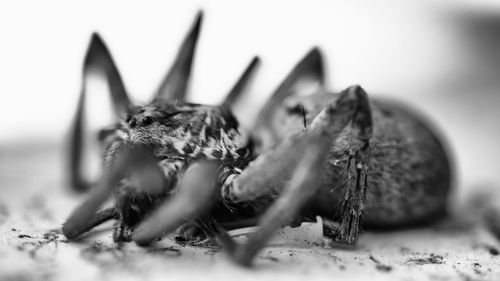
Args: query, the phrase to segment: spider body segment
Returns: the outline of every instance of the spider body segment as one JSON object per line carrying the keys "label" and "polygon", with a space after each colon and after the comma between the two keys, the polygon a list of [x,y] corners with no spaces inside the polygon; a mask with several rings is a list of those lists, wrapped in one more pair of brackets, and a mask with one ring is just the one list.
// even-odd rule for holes
{"label": "spider body segment", "polygon": [[[432,127],[420,115],[401,103],[384,99],[370,98],[369,108],[373,130],[369,142],[369,149],[367,162],[369,174],[367,180],[366,201],[364,205],[364,223],[375,227],[397,227],[432,220],[434,216],[444,213],[450,185],[450,166],[445,149]],[[312,94],[298,97],[292,96],[284,99],[281,106],[275,109],[270,121],[259,135],[268,138],[264,143],[279,143],[289,136],[298,133],[303,127],[303,123],[310,124],[326,105],[334,104],[342,94],[320,90]],[[332,143],[322,174],[324,179],[313,202],[316,210],[311,213],[327,215],[323,212],[332,212],[331,205],[340,206],[343,193],[346,189],[342,183],[350,181],[347,173],[351,155],[356,147],[356,139],[352,137],[352,126],[347,126]],[[266,150],[271,148],[259,148],[255,150]],[[339,216],[341,212],[334,212]]]}
{"label": "spider body segment", "polygon": [[[370,99],[360,86],[352,86],[339,93],[330,93],[325,89],[322,57],[318,49],[313,49],[295,67],[261,110],[252,128],[247,133],[241,128],[231,110],[259,60],[255,58],[221,105],[202,105],[183,102],[201,22],[201,13],[182,45],[176,60],[152,101],[143,107],[131,104],[111,56],[100,38],[94,34],[85,60],[84,75],[95,69],[102,71],[108,79],[119,122],[100,133],[105,171],[93,188],[88,199],[71,214],[62,230],[69,239],[74,239],[108,219],[117,219],[114,235],[115,241],[134,241],[140,245],[148,245],[165,234],[181,229],[184,234],[198,229],[224,248],[233,259],[243,265],[250,265],[254,257],[278,228],[287,225],[295,226],[305,221],[315,221],[317,216],[322,217],[324,235],[337,243],[352,245],[356,243],[363,222],[368,226],[389,228],[431,221],[445,212],[451,177],[449,161],[444,147],[433,129],[421,117],[402,105],[389,101]],[[71,177],[74,189],[85,189],[89,186],[81,175],[83,105],[85,92],[83,87],[72,135],[71,158]],[[259,230],[250,236],[246,244],[238,244],[227,234],[226,230],[248,224],[259,224]],[[109,197],[114,197],[114,205],[107,209],[99,209]]]}
{"label": "spider body segment", "polygon": [[[119,230],[126,233],[144,219],[154,209],[164,202],[175,190],[185,171],[191,164],[199,160],[215,161],[219,164],[216,172],[220,174],[217,180],[221,182],[224,176],[244,169],[251,160],[250,148],[238,129],[238,122],[226,106],[212,106],[187,103],[168,104],[161,103],[132,108],[124,121],[120,122],[113,133],[108,136],[105,144],[104,161],[105,166],[111,166],[114,160],[118,158],[123,146],[139,146],[145,148],[154,155],[164,176],[161,193],[151,196],[142,190],[138,183],[127,179],[122,180],[116,190],[115,201],[115,207],[121,223]],[[122,234],[116,233],[115,240],[130,240]]]}

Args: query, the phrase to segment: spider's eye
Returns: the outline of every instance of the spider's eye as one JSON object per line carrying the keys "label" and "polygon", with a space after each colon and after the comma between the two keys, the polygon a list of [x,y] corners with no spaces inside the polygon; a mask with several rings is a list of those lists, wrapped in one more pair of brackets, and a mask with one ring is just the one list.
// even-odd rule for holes
{"label": "spider's eye", "polygon": [[128,123],[129,123],[131,119],[131,115],[127,114],[126,117],[125,122]]}
{"label": "spider's eye", "polygon": [[151,117],[149,116],[147,116],[143,118],[142,123],[143,126],[147,126],[153,123],[153,121]]}
{"label": "spider's eye", "polygon": [[137,119],[136,118],[132,118],[129,123],[129,125],[132,129],[133,128],[135,127],[137,123]]}

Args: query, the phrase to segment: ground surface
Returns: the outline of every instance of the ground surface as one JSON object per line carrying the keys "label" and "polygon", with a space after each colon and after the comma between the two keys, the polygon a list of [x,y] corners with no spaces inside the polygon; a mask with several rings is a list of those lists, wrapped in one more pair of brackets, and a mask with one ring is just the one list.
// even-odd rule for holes
{"label": "ground surface", "polygon": [[52,145],[35,147],[31,145],[2,148],[0,166],[0,280],[130,280],[139,277],[143,280],[187,279],[215,279],[248,280],[258,278],[278,280],[302,280],[306,278],[339,280],[500,280],[500,244],[494,237],[466,207],[458,208],[453,217],[429,227],[388,232],[364,232],[357,247],[352,249],[333,248],[326,245],[320,234],[321,230],[319,224],[308,224],[296,229],[285,228],[259,256],[253,269],[244,269],[232,264],[220,250],[214,247],[198,247],[175,244],[168,236],[151,249],[140,248],[132,244],[128,244],[119,249],[111,241],[110,224],[104,225],[77,243],[69,243],[59,230],[61,224],[75,205],[82,199],[82,195],[75,195],[65,191],[59,148]]}

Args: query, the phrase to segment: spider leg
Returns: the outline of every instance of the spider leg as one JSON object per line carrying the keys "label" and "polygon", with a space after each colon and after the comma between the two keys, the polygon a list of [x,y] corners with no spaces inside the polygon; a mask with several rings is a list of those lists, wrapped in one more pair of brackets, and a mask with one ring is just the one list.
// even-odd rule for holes
{"label": "spider leg", "polygon": [[328,106],[317,115],[313,121],[306,129],[296,136],[292,136],[286,139],[273,149],[261,155],[248,166],[241,174],[229,176],[223,186],[221,191],[223,200],[229,204],[243,202],[251,202],[257,199],[268,198],[270,202],[280,194],[284,186],[284,182],[291,178],[295,170],[296,166],[304,156],[305,150],[311,143],[311,135],[320,134],[332,144],[333,144],[340,133],[353,118],[358,109],[360,101],[360,87],[351,87],[344,91],[333,105]]}
{"label": "spider leg", "polygon": [[[228,251],[235,261],[242,265],[248,266],[256,255],[277,229],[293,222],[302,209],[310,200],[321,185],[322,174],[326,156],[332,144],[347,125],[351,122],[360,124],[366,121],[363,117],[366,99],[366,93],[359,87],[351,87],[344,91],[335,104],[326,108],[316,117],[311,125],[300,135],[283,143],[272,152],[266,154],[254,163],[238,177],[234,178],[223,190],[223,198],[229,201],[238,202],[255,200],[271,193],[272,198],[278,197],[261,218],[259,231],[250,236],[247,243],[240,245],[235,245],[220,228],[217,234],[217,239]],[[364,136],[369,135],[363,127],[359,134]],[[280,185],[279,182],[285,182],[290,179],[286,185]]]}
{"label": "spider leg", "polygon": [[175,60],[168,73],[163,80],[152,101],[158,102],[167,101],[171,102],[176,100],[183,101],[185,98],[189,81],[195,51],[200,31],[203,16],[202,12],[199,12],[191,29],[180,47]]}
{"label": "spider leg", "polygon": [[254,234],[249,236],[248,241],[240,247],[236,247],[230,255],[240,264],[245,266],[249,266],[255,256],[266,244],[275,232],[281,227],[288,225],[292,222],[309,200],[315,193],[319,185],[320,172],[324,164],[325,156],[325,151],[328,147],[328,143],[322,145],[318,140],[312,141],[311,144],[318,144],[318,146],[312,146],[307,148],[303,158],[296,167],[295,172],[290,181],[281,195],[261,218],[259,230]]}
{"label": "spider leg", "polygon": [[145,191],[151,194],[157,194],[162,190],[164,182],[162,171],[158,168],[156,159],[149,152],[137,147],[132,148],[125,146],[120,154],[111,166],[101,177],[87,199],[81,205],[75,209],[64,224],[62,230],[66,237],[71,240],[77,237],[90,229],[89,227],[94,226],[100,221],[99,216],[96,212],[101,205],[110,197],[120,180],[127,176],[133,176],[138,178]]}
{"label": "spider leg", "polygon": [[123,117],[131,104],[122,80],[118,70],[108,49],[103,41],[97,33],[93,33],[84,61],[82,76],[82,83],[80,96],[78,102],[76,114],[70,130],[69,151],[69,165],[70,183],[74,191],[85,191],[89,189],[91,185],[84,179],[82,171],[84,119],[86,88],[86,78],[90,73],[95,72],[105,76],[109,86],[115,112],[119,116]]}
{"label": "spider leg", "polygon": [[341,203],[341,217],[340,224],[337,229],[330,227],[328,223],[324,224],[324,236],[331,238],[334,242],[346,245],[352,245],[356,244],[360,231],[363,207],[366,197],[367,180],[370,151],[369,142],[373,133],[372,117],[368,99],[366,92],[360,86],[354,86],[348,89],[356,93],[360,102],[356,113],[351,123],[352,131],[351,129],[349,155],[347,167],[347,180]]}
{"label": "spider leg", "polygon": [[85,226],[82,227],[82,233],[89,231],[95,227],[109,220],[117,218],[117,213],[115,208],[114,207],[110,207],[110,208],[103,209],[97,212],[87,221]]}
{"label": "spider leg", "polygon": [[176,193],[159,208],[154,211],[152,215],[138,226],[132,235],[132,240],[139,245],[147,245],[165,234],[173,231],[186,222],[197,219],[205,213],[217,200],[217,189],[218,171],[219,165],[215,162],[200,160],[190,165],[178,185]]}
{"label": "spider leg", "polygon": [[235,105],[238,100],[240,99],[244,89],[249,82],[253,75],[260,62],[259,57],[255,56],[252,60],[243,73],[224,100],[223,103],[231,108]]}
{"label": "spider leg", "polygon": [[110,92],[113,103],[114,110],[117,116],[124,117],[131,104],[131,103],[124,85],[123,81],[109,50],[104,42],[98,33],[93,33],[91,39],[84,62],[83,71],[83,83],[85,83],[85,79],[89,74],[91,72],[101,72],[98,74],[104,75],[110,88]]}
{"label": "spider leg", "polygon": [[84,84],[82,86],[82,91],[78,102],[77,111],[73,123],[70,130],[69,143],[69,175],[70,185],[74,191],[82,192],[90,189],[90,184],[84,179],[83,174],[82,168],[83,160],[83,143],[84,125],[83,123],[84,115],[85,93]]}
{"label": "spider leg", "polygon": [[296,65],[274,92],[271,97],[261,109],[252,127],[251,131],[254,136],[255,146],[254,148],[257,154],[267,150],[276,143],[280,142],[281,138],[276,133],[276,126],[269,120],[274,120],[276,116],[283,114],[283,104],[286,99],[293,96],[306,95],[322,90],[325,85],[323,59],[320,50],[315,47],[308,52]]}

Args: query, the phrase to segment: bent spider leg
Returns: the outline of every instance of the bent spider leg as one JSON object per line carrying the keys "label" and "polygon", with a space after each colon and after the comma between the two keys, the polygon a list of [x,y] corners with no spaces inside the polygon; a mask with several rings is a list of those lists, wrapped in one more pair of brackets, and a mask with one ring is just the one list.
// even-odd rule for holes
{"label": "bent spider leg", "polygon": [[110,90],[111,98],[112,96],[114,110],[117,116],[121,117],[125,117],[127,110],[131,107],[131,102],[129,98],[121,76],[107,47],[98,33],[93,33],[90,44],[88,48],[84,63],[83,75],[84,79],[92,71],[102,72],[106,78]]}
{"label": "bent spider leg", "polygon": [[89,230],[109,220],[117,217],[117,213],[115,208],[114,207],[110,207],[99,211],[95,214],[89,222],[88,227]]}
{"label": "bent spider leg", "polygon": [[83,228],[82,226],[82,233],[83,233],[87,232],[100,225],[112,219],[114,219],[118,218],[118,214],[115,208],[114,207],[110,207],[110,208],[103,209],[94,214],[89,220]]}
{"label": "bent spider leg", "polygon": [[62,230],[65,236],[70,240],[76,239],[80,235],[89,230],[89,225],[100,220],[96,218],[96,210],[108,199],[120,180],[127,176],[130,176],[138,178],[145,191],[152,194],[158,194],[163,186],[163,175],[157,164],[155,157],[144,149],[137,147],[132,147],[125,146],[118,157],[107,171],[105,171],[88,197],[82,204],[75,209],[63,225]]}
{"label": "bent spider leg", "polygon": [[256,144],[255,151],[261,152],[266,150],[280,140],[276,135],[275,129],[269,121],[274,119],[273,117],[283,113],[280,111],[283,110],[282,106],[286,98],[293,96],[306,95],[323,88],[325,83],[323,61],[321,53],[318,48],[312,48],[302,60],[298,62],[292,70],[274,92],[271,97],[261,109],[252,127],[251,131],[254,135]]}
{"label": "bent spider leg", "polygon": [[248,267],[257,253],[261,250],[276,231],[278,229],[291,223],[314,194],[319,186],[319,180],[322,167],[323,167],[327,149],[329,144],[328,139],[324,140],[318,139],[316,140],[311,140],[311,146],[306,149],[303,159],[299,162],[289,183],[281,195],[261,218],[258,231],[249,237],[247,243],[235,248],[232,252],[228,251],[237,263]]}
{"label": "bent spider leg", "polygon": [[[321,183],[321,177],[326,155],[332,145],[343,130],[354,117],[359,107],[360,99],[351,91],[345,91],[334,105],[329,106],[320,113],[303,133],[296,137],[285,141],[272,152],[266,153],[239,176],[231,178],[231,182],[223,185],[222,198],[230,202],[250,202],[266,196],[273,198],[279,196],[266,212],[261,219],[259,231],[250,236],[247,243],[236,247],[228,239],[227,235],[220,228],[216,239],[224,248],[235,249],[229,253],[235,261],[244,266],[248,266],[256,255],[278,228],[292,223],[300,214],[301,209],[308,203],[310,198],[315,194]],[[283,188],[279,183],[288,181],[287,186]]]}
{"label": "bent spider leg", "polygon": [[175,60],[172,65],[170,70],[163,80],[154,97],[152,102],[179,101],[184,101],[185,99],[193,62],[196,47],[201,27],[203,17],[203,13],[200,11],[197,15],[194,23],[181,45],[178,52]]}
{"label": "bent spider leg", "polygon": [[257,199],[272,202],[273,199],[277,197],[284,187],[284,182],[291,178],[297,164],[302,159],[305,150],[308,146],[310,141],[310,135],[319,132],[327,135],[332,145],[339,134],[354,117],[355,112],[358,108],[359,99],[350,91],[344,91],[334,104],[328,106],[320,112],[306,129],[296,136],[292,136],[284,140],[277,146],[273,149],[261,155],[248,166],[241,174],[228,176],[221,190],[222,198],[228,205],[243,202],[253,202]]}
{"label": "bent spider leg", "polygon": [[181,225],[192,220],[197,219],[210,209],[210,208],[217,200],[217,189],[218,171],[219,165],[212,161],[201,160],[191,164],[180,181],[176,189],[176,193],[160,207],[152,213],[152,215],[140,224],[132,234],[132,238],[138,245],[145,246],[151,243],[165,234],[173,231]]}
{"label": "bent spider leg", "polygon": [[243,91],[248,84],[252,77],[256,69],[260,63],[259,57],[255,56],[245,70],[241,76],[225,98],[223,104],[228,106],[228,107],[232,108],[241,97]]}
{"label": "bent spider leg", "polygon": [[88,227],[89,223],[94,216],[95,212],[111,195],[111,193],[116,182],[114,178],[115,176],[110,173],[107,173],[101,177],[92,191],[89,197],[78,207],[77,207],[63,225],[62,231],[69,240],[73,240],[85,232],[89,230]]}
{"label": "bent spider leg", "polygon": [[116,114],[121,117],[125,116],[127,110],[131,104],[120,75],[108,49],[98,34],[93,33],[84,61],[82,75],[82,85],[76,113],[73,123],[70,130],[69,151],[69,162],[70,186],[76,191],[82,192],[88,190],[92,184],[86,182],[82,174],[83,150],[84,118],[86,89],[86,79],[90,72],[98,72],[106,77],[110,89],[110,93],[112,97],[114,109]]}
{"label": "bent spider leg", "polygon": [[118,243],[131,241],[131,235],[134,229],[147,217],[166,201],[173,191],[178,181],[178,175],[184,173],[186,162],[178,160],[167,159],[160,160],[158,164],[164,176],[163,190],[159,193],[152,193],[145,189],[137,178],[129,177],[121,180],[117,188],[114,198],[114,204],[119,215],[115,224],[113,235],[113,240]]}
{"label": "bent spider leg", "polygon": [[334,242],[346,245],[352,245],[356,244],[360,231],[363,207],[366,197],[368,166],[368,162],[370,151],[369,142],[373,133],[372,118],[367,94],[360,86],[352,86],[346,90],[355,95],[360,102],[357,109],[351,124],[352,128],[351,133],[349,156],[347,167],[347,180],[341,207],[341,219],[338,227],[333,227],[327,222],[323,224],[324,236],[331,238]]}

